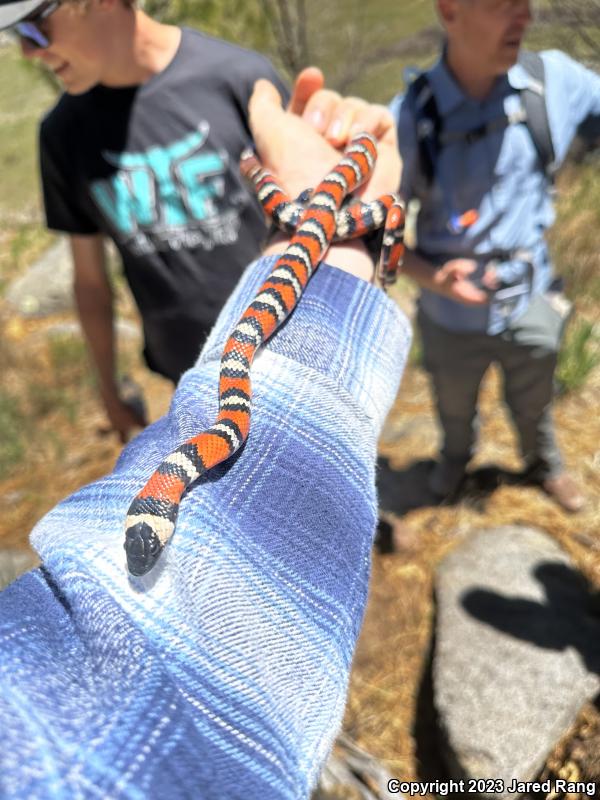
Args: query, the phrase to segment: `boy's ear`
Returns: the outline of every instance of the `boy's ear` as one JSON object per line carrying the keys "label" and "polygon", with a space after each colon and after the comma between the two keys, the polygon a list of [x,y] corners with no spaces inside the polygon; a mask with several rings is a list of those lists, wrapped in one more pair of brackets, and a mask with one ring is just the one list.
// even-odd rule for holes
{"label": "boy's ear", "polygon": [[437,10],[439,18],[443,25],[451,24],[456,17],[456,0],[436,0]]}

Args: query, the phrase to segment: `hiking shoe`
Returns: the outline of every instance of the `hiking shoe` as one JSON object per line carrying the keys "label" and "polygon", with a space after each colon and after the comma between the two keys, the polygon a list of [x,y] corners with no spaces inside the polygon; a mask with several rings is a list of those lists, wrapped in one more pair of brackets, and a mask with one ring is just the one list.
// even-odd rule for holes
{"label": "hiking shoe", "polygon": [[570,513],[576,513],[583,509],[586,501],[584,496],[572,477],[567,472],[563,472],[554,477],[545,479],[541,483],[543,490],[564,510]]}

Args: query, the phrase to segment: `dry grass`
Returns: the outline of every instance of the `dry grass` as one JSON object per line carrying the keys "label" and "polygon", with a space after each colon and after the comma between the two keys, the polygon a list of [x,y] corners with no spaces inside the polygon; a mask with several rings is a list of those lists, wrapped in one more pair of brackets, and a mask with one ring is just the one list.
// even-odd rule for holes
{"label": "dry grass", "polygon": [[[78,336],[49,334],[49,329],[59,323],[75,323],[74,313],[66,313],[39,320],[22,320],[0,300],[0,370],[3,376],[0,398],[0,413],[2,396],[11,397],[16,407],[14,422],[20,426],[20,439],[24,445],[23,458],[12,464],[0,463],[0,508],[0,546],[27,548],[29,533],[37,520],[60,500],[81,486],[110,471],[122,448],[115,437],[106,433],[106,419],[95,392],[94,383],[82,340]],[[165,412],[170,398],[170,384],[145,370],[139,354],[140,341],[122,341],[122,363],[127,363],[129,374],[147,390],[150,414],[154,420]],[[120,286],[118,302],[123,317],[135,322],[136,315],[127,292]]]}

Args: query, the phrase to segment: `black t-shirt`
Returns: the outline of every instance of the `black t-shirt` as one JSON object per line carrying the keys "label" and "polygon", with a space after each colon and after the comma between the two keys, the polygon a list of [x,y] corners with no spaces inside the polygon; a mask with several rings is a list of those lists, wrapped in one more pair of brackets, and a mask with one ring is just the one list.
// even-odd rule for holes
{"label": "black t-shirt", "polygon": [[146,345],[145,354],[150,367],[174,380],[194,363],[202,343],[245,266],[257,255],[265,233],[262,211],[239,175],[238,158],[250,141],[246,109],[255,81],[263,76],[276,84],[286,100],[288,92],[268,61],[260,55],[185,28],[178,51],[166,69],[141,86],[113,89],[99,85],[81,96],[64,95],[42,122],[40,137],[41,174],[48,227],[71,234],[107,233],[115,242],[123,260],[124,271],[142,315]]}

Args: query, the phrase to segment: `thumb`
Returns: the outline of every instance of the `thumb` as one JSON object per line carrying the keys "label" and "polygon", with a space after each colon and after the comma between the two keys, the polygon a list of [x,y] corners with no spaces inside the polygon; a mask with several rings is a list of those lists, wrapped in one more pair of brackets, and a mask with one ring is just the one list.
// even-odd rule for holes
{"label": "thumb", "polygon": [[259,79],[255,84],[248,106],[250,127],[254,136],[266,125],[273,125],[276,114],[283,114],[282,103],[282,99],[276,87],[271,83],[264,79]]}
{"label": "thumb", "polygon": [[324,77],[322,71],[316,67],[307,67],[300,72],[296,78],[288,106],[288,111],[301,117],[311,96],[324,87]]}

